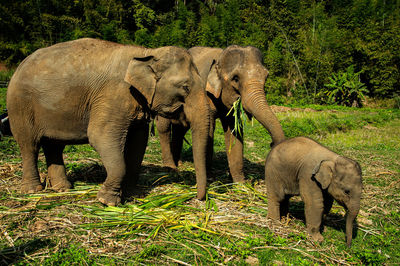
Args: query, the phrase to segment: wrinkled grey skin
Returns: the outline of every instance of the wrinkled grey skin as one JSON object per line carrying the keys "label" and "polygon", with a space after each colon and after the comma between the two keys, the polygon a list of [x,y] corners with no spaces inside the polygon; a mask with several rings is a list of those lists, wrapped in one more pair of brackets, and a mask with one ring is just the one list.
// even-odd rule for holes
{"label": "wrinkled grey skin", "polygon": [[[268,73],[267,69],[262,65],[262,54],[257,48],[251,47],[230,46],[225,49],[202,47],[195,47],[188,50],[190,52],[203,80],[206,81],[206,89],[209,101],[211,125],[209,145],[207,155],[207,164],[210,168],[213,151],[213,138],[216,118],[220,118],[225,134],[226,151],[231,175],[234,182],[244,182],[243,163],[243,137],[236,132],[232,133],[234,126],[234,119],[232,115],[226,117],[234,102],[241,96],[244,109],[248,115],[254,116],[269,132],[275,145],[284,140],[284,134],[279,122],[267,103],[265,97],[264,86]],[[177,167],[182,147],[183,138],[188,128],[190,123],[184,123],[180,121],[157,118],[156,123],[160,138],[164,165],[173,168]]]}
{"label": "wrinkled grey skin", "polygon": [[[174,47],[166,47],[155,49],[149,49],[92,39],[82,39],[74,41],[62,43],[38,50],[24,60],[17,69],[10,82],[7,94],[7,105],[12,133],[20,147],[23,163],[23,174],[21,192],[32,193],[43,189],[37,167],[38,150],[42,146],[46,159],[50,183],[53,189],[60,191],[68,190],[72,186],[66,177],[62,153],[65,145],[90,143],[100,155],[108,176],[97,196],[98,200],[107,205],[118,205],[121,200],[121,194],[126,195],[135,184],[147,143],[150,113],[168,117],[184,117],[191,122],[194,132],[193,147],[197,181],[201,184],[205,184],[206,180],[205,158],[209,128],[209,123],[197,118],[207,116],[209,112],[203,83],[189,53],[185,49]],[[205,191],[199,190],[199,198],[204,197]],[[192,106],[194,101],[198,107],[194,110]]]}
{"label": "wrinkled grey skin", "polygon": [[322,241],[323,237],[320,233],[321,222],[323,214],[329,213],[334,199],[347,210],[346,225],[346,234],[347,244],[350,248],[352,237],[353,223],[360,209],[360,201],[362,189],[362,178],[360,165],[356,162],[350,159],[340,156],[312,140],[304,137],[296,137],[285,141],[274,147],[268,155],[266,160],[265,171],[265,179],[268,196],[268,217],[274,219],[279,219],[287,214],[288,210],[289,198],[294,195],[300,195],[304,202],[307,231],[315,241]]}

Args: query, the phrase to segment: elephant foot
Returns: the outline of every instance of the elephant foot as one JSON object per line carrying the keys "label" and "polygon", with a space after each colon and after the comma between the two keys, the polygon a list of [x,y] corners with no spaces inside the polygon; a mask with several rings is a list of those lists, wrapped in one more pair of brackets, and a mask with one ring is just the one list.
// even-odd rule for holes
{"label": "elephant foot", "polygon": [[324,238],[320,233],[313,233],[315,234],[310,234],[312,240],[316,242],[323,242]]}
{"label": "elephant foot", "polygon": [[177,171],[177,166],[173,163],[164,163],[164,167],[170,169],[168,170]]}
{"label": "elephant foot", "polygon": [[27,183],[21,185],[21,193],[28,194],[30,194],[38,192],[43,190],[43,185],[40,183],[36,183],[30,184],[32,183],[25,184]]}
{"label": "elephant foot", "polygon": [[97,199],[102,203],[105,205],[110,206],[116,206],[120,204],[121,202],[121,193],[120,191],[116,192],[117,191],[113,191],[107,190],[104,186],[98,191],[97,195]]}
{"label": "elephant foot", "polygon": [[72,186],[70,182],[67,179],[63,178],[56,179],[54,178],[50,178],[50,184],[52,189],[57,191],[60,192],[64,192],[69,190]]}
{"label": "elephant foot", "polygon": [[172,158],[163,158],[163,166],[172,170],[176,170],[178,166]]}
{"label": "elephant foot", "polygon": [[279,221],[281,217],[280,212],[280,201],[271,195],[270,196],[268,199],[268,209],[267,218],[272,220],[276,220]]}
{"label": "elephant foot", "polygon": [[279,221],[280,219],[280,215],[278,214],[279,215],[273,214],[271,214],[270,211],[267,215],[267,219],[275,220]]}
{"label": "elephant foot", "polygon": [[232,175],[233,182],[236,183],[244,183],[245,181],[245,176],[243,175],[236,175],[234,176]]}

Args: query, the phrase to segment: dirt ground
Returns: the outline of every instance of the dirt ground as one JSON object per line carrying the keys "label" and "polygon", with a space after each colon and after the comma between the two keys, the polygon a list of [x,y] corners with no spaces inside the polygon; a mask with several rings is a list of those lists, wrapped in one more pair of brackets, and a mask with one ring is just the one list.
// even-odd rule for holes
{"label": "dirt ground", "polygon": [[0,71],[7,71],[8,69],[4,63],[0,62]]}

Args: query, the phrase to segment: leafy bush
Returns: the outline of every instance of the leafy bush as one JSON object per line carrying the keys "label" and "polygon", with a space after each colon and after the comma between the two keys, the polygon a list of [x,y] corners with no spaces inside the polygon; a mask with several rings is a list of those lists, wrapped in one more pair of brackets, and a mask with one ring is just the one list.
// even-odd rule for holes
{"label": "leafy bush", "polygon": [[322,96],[325,103],[335,104],[356,107],[362,107],[362,101],[364,98],[364,94],[368,92],[364,83],[361,82],[359,77],[362,71],[354,73],[354,66],[350,65],[346,70],[346,72],[340,72],[337,74],[332,74],[332,77],[329,77],[330,83],[326,84],[324,89],[318,93],[318,96]]}
{"label": "leafy bush", "polygon": [[11,78],[15,70],[13,69],[10,70],[0,71],[0,81],[9,81]]}
{"label": "leafy bush", "polygon": [[394,94],[394,99],[393,97],[394,102],[393,107],[397,109],[400,109],[400,95],[398,94]]}
{"label": "leafy bush", "polygon": [[332,77],[329,77],[330,83],[326,84],[324,89],[318,93],[318,96],[322,96],[324,101],[331,104],[335,103],[341,105],[356,107],[362,107],[362,101],[364,98],[364,94],[368,92],[366,88],[365,84],[360,81],[360,75],[362,71],[354,73],[354,66],[349,66],[346,70],[346,72],[340,72],[337,74],[332,74]]}

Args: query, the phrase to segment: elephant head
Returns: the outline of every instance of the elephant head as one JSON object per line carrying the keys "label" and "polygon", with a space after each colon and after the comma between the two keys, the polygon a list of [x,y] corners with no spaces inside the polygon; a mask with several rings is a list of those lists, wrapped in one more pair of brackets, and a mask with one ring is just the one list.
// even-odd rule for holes
{"label": "elephant head", "polygon": [[243,106],[246,112],[254,116],[270,133],[274,146],[284,140],[284,134],[280,124],[268,105],[265,97],[264,86],[268,73],[267,69],[263,66],[262,55],[259,49],[250,46],[246,47],[233,46],[229,46],[221,52],[219,56],[213,63],[207,79],[206,90],[216,98],[220,98],[224,106],[229,110],[235,101],[240,97],[242,98]]}
{"label": "elephant head", "polygon": [[339,156],[332,160],[324,160],[313,170],[313,175],[316,181],[318,181],[322,189],[327,190],[329,194],[333,196],[333,198],[347,210],[346,219],[346,238],[347,246],[351,247],[352,237],[353,223],[360,209],[360,203],[362,188],[362,174],[360,165],[356,162],[350,159]]}
{"label": "elephant head", "polygon": [[135,88],[145,97],[148,107],[152,113],[168,118],[183,120],[187,119],[191,123],[193,146],[193,152],[196,174],[198,198],[205,199],[206,177],[206,149],[210,124],[209,117],[209,111],[206,92],[204,90],[205,83],[200,77],[198,70],[194,64],[191,56],[185,49],[176,47],[164,47],[153,50],[153,52],[142,57],[135,57],[130,62],[124,79]]}

